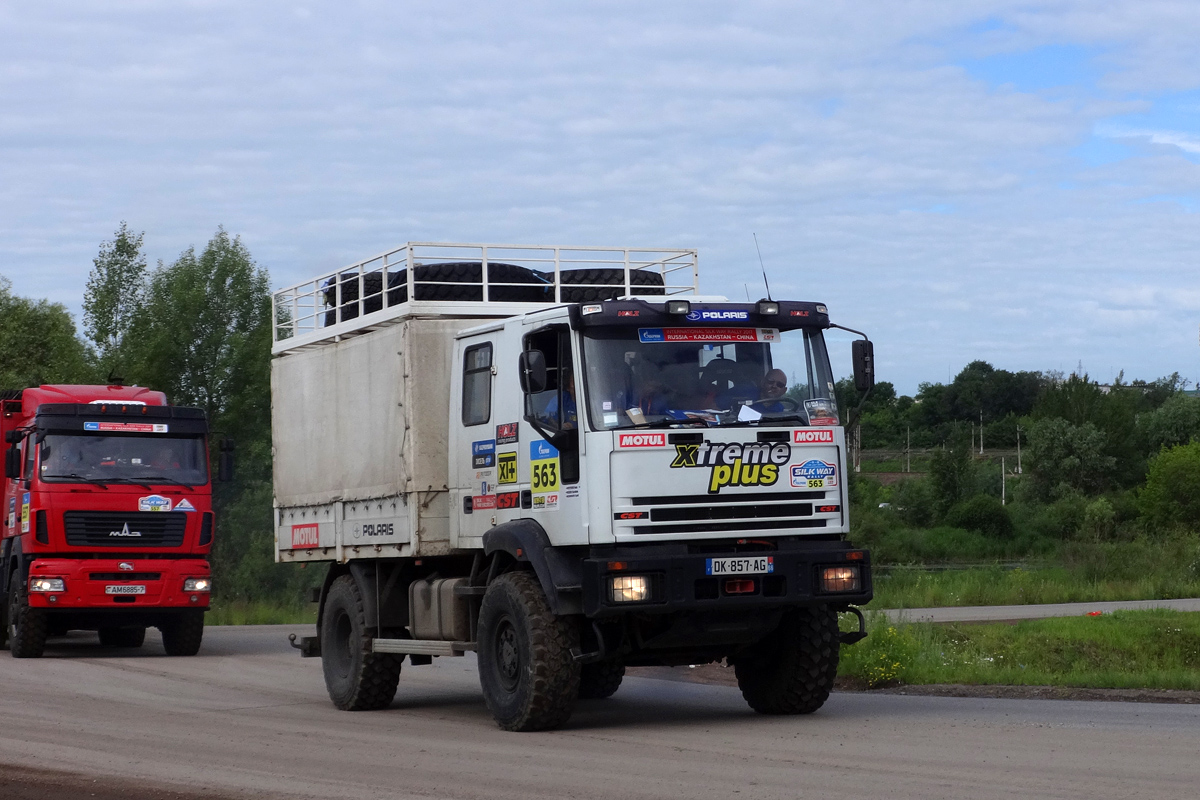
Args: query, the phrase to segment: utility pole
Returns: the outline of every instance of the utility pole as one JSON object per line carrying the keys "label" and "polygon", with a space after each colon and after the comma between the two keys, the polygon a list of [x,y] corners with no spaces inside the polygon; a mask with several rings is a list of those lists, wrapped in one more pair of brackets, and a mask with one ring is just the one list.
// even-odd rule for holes
{"label": "utility pole", "polygon": [[1006,504],[1006,480],[1005,459],[1002,455],[1002,506]]}
{"label": "utility pole", "polygon": [[980,414],[979,437],[979,454],[982,456],[984,452],[983,435],[983,412],[981,408]]}
{"label": "utility pole", "polygon": [[906,473],[911,472],[911,426],[906,424],[906,445],[905,452],[906,462],[905,471]]}

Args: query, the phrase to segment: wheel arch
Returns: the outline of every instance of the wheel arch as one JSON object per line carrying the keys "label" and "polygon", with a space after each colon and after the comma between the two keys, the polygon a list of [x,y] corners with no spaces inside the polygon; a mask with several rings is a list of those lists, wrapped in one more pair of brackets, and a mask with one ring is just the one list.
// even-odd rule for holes
{"label": "wheel arch", "polygon": [[532,519],[518,519],[498,525],[483,535],[482,540],[485,555],[504,554],[518,564],[528,565],[538,578],[552,612],[557,615],[582,614],[581,569],[581,554],[574,552],[575,548],[561,548],[553,546],[541,525]]}

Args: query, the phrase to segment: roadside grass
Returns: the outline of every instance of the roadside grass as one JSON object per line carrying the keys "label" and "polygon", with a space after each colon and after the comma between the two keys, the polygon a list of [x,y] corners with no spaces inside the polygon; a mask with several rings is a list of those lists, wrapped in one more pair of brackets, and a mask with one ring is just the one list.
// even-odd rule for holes
{"label": "roadside grass", "polygon": [[302,623],[316,624],[317,605],[297,602],[289,603],[278,601],[227,601],[215,600],[206,615],[205,624],[210,626],[227,625],[304,624]]}
{"label": "roadside grass", "polygon": [[1150,610],[1116,612],[1096,617],[1080,617],[979,624],[891,623],[880,613],[868,615],[869,636],[860,643],[842,649],[839,677],[870,688],[921,684],[1044,685],[1090,688],[1163,689],[1200,690],[1200,613]]}

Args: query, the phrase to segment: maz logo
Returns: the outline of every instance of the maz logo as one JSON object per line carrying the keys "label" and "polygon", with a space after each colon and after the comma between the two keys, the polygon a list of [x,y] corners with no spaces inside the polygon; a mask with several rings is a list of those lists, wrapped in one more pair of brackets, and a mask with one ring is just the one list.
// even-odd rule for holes
{"label": "maz logo", "polygon": [[131,531],[129,528],[128,523],[125,523],[120,531],[110,531],[108,535],[111,537],[141,537],[142,533],[138,531]]}

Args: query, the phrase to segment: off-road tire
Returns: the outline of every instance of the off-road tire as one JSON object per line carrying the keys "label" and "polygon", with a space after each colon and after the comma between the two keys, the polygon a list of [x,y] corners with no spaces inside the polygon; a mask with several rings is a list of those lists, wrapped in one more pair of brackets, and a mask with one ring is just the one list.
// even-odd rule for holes
{"label": "off-road tire", "polygon": [[197,654],[202,642],[204,626],[204,611],[189,609],[178,613],[158,625],[162,638],[164,649],[168,656],[193,656]]}
{"label": "off-road tire", "polygon": [[[623,269],[607,268],[598,269],[576,269],[560,271],[559,278],[561,286],[560,294],[562,302],[593,302],[625,296],[625,273]],[[663,278],[661,274],[647,270],[631,270],[630,277],[631,287],[638,287],[636,295],[661,295],[665,294],[664,286]],[[546,273],[548,280],[553,280],[553,273]]]}
{"label": "off-road tire", "polygon": [[371,652],[362,597],[352,575],[342,575],[333,582],[326,597],[321,623],[321,655],[324,678],[331,701],[341,710],[356,711],[383,709],[390,705],[397,691],[403,656]]}
{"label": "off-road tire", "polygon": [[146,633],[146,627],[142,626],[122,627],[110,626],[99,628],[98,633],[100,644],[105,647],[124,648],[138,648],[143,645]]}
{"label": "off-road tire", "polygon": [[45,612],[41,609],[31,608],[28,604],[28,598],[18,572],[10,575],[7,619],[10,652],[13,658],[38,658],[43,655],[48,634],[48,624]]}
{"label": "off-road tire", "polygon": [[766,714],[807,714],[818,710],[827,699],[837,673],[840,643],[836,612],[824,606],[808,609],[798,609],[787,612],[776,629],[748,653],[738,658],[735,663],[735,674],[744,698],[755,711]]}
{"label": "off-road tire", "polygon": [[579,699],[602,699],[610,697],[620,688],[625,672],[625,667],[622,662],[615,660],[606,660],[587,664],[581,665]]}
{"label": "off-road tire", "polygon": [[580,692],[580,668],[570,654],[579,642],[578,629],[572,622],[552,614],[537,577],[529,573],[515,572],[502,575],[489,585],[483,599],[478,622],[478,656],[480,680],[486,705],[501,728],[510,731],[530,731],[551,729],[563,725],[572,714]]}

